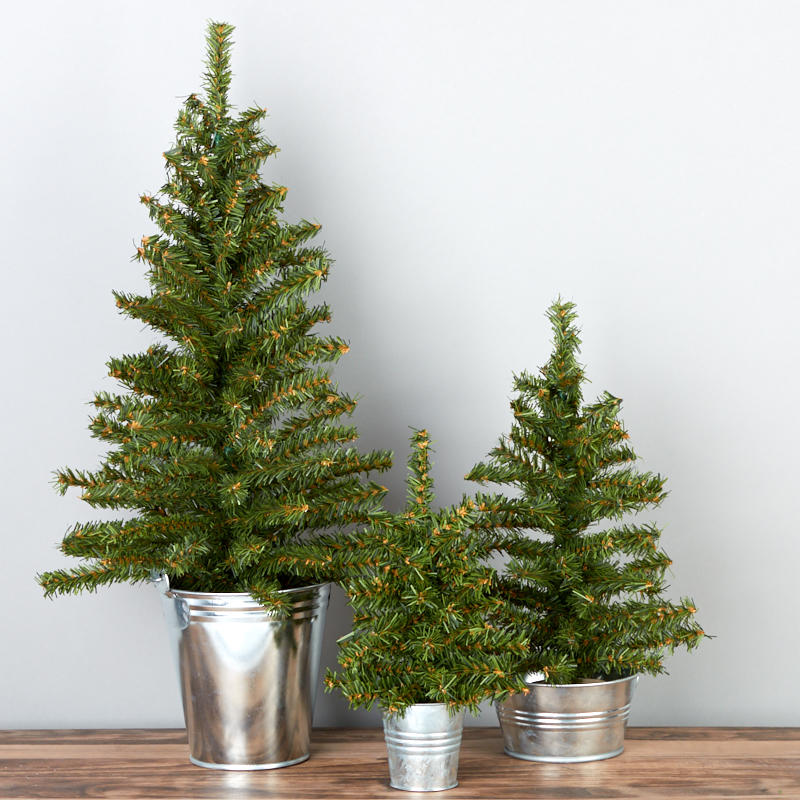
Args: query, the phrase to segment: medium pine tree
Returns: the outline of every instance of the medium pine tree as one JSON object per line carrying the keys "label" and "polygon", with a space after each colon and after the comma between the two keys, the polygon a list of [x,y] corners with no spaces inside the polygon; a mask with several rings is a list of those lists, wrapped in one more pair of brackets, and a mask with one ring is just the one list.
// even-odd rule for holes
{"label": "medium pine tree", "polygon": [[326,678],[327,689],[339,688],[354,707],[369,707],[378,702],[386,712],[402,714],[413,703],[439,702],[476,711],[479,703],[490,696],[502,700],[511,691],[525,688],[513,667],[527,650],[527,634],[520,628],[509,631],[506,605],[493,591],[496,573],[488,563],[496,538],[492,532],[470,530],[479,514],[472,500],[434,512],[433,482],[430,476],[430,442],[425,430],[414,432],[409,462],[408,501],[405,513],[377,516],[369,527],[336,540],[331,548],[339,578],[355,614],[352,632],[340,640],[340,673],[329,672]]}
{"label": "medium pine tree", "polygon": [[329,375],[330,365],[349,349],[344,339],[316,334],[315,325],[331,320],[328,305],[305,301],[328,277],[331,261],[324,249],[311,243],[321,226],[305,220],[293,225],[281,220],[286,187],[262,183],[259,172],[265,160],[278,150],[259,133],[265,109],[252,107],[235,116],[228,101],[232,26],[213,22],[208,27],[204,98],[192,93],[177,116],[175,146],[165,154],[167,179],[159,194],[140,197],[160,232],[143,238],[135,257],[147,266],[150,294],[114,293],[121,312],[162,335],[144,353],[111,359],[108,370],[128,391],[121,394],[97,393],[90,431],[113,448],[97,472],[63,469],[56,474],[60,491],[76,486],[92,508],[132,509],[133,517],[77,524],[64,536],[61,551],[85,560],[76,568],[43,573],[39,579],[47,594],[73,592],[113,582],[146,580],[152,571],[165,571],[180,588],[202,591],[248,591],[263,602],[281,605],[278,589],[304,582],[305,574],[280,560],[283,549],[307,533],[366,521],[386,490],[364,478],[369,471],[388,469],[392,458],[385,450],[362,454],[350,445],[357,437],[356,427],[343,423],[357,402],[339,391]]}
{"label": "medium pine tree", "polygon": [[[476,465],[466,479],[517,488],[517,496],[477,495],[489,510],[480,523],[488,529],[508,530],[505,548],[511,557],[501,592],[534,630],[531,648],[520,669],[544,674],[549,683],[570,683],[583,679],[620,677],[638,673],[663,673],[663,656],[678,646],[695,647],[705,634],[694,620],[695,606],[688,598],[675,603],[663,598],[665,572],[672,562],[658,546],[660,531],[654,524],[617,524],[598,530],[598,523],[620,521],[625,515],[658,505],[665,496],[663,477],[649,472],[638,472],[632,465],[637,457],[628,444],[628,435],[618,417],[621,401],[606,392],[595,404],[582,404],[583,369],[576,359],[580,343],[573,303],[557,301],[548,312],[554,333],[554,352],[538,377],[524,373],[514,379],[517,395],[510,404],[515,418],[511,430],[490,453],[490,461]],[[525,531],[532,531],[538,538],[526,538]]]}

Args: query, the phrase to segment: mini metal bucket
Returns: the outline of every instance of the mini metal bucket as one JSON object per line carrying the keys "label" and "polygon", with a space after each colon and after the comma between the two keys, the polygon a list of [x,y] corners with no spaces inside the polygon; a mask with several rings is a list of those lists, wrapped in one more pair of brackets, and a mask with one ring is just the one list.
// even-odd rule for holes
{"label": "mini metal bucket", "polygon": [[510,756],[526,760],[565,763],[600,760],[616,756],[623,752],[625,729],[638,676],[632,676],[618,680],[560,685],[552,685],[541,682],[528,683],[529,694],[516,693],[496,707],[504,739],[505,751]]}
{"label": "mini metal bucket", "polygon": [[383,720],[388,756],[390,784],[393,788],[408,791],[442,791],[456,786],[464,717],[463,710],[451,716],[447,705],[442,703],[421,703],[409,707],[403,716],[384,714]]}
{"label": "mini metal bucket", "polygon": [[276,769],[305,761],[309,756],[312,716],[318,680],[321,645],[330,589],[327,584],[285,590],[292,603],[291,615],[283,617],[260,606],[248,593],[203,593],[170,589],[166,575],[154,580],[162,595],[163,606],[177,667],[190,750],[190,761],[202,767],[232,770]]}

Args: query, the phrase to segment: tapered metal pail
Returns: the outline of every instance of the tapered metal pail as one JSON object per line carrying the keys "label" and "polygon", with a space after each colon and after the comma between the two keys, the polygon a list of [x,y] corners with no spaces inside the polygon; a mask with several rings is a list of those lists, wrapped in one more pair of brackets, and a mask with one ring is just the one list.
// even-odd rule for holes
{"label": "tapered metal pail", "polygon": [[625,728],[629,717],[632,695],[639,676],[631,676],[620,680],[561,685],[552,685],[541,682],[529,683],[529,694],[516,693],[496,707],[504,739],[505,751],[510,756],[528,760],[565,763],[599,760],[613,757],[623,752]]}
{"label": "tapered metal pail", "polygon": [[328,583],[284,591],[292,603],[291,615],[283,617],[260,606],[248,593],[203,593],[170,589],[165,575],[155,581],[160,591],[176,662],[188,735],[191,762],[204,767],[233,770],[272,769],[298,763],[308,759],[314,702],[317,690],[321,645],[330,589]]}
{"label": "tapered metal pail", "polygon": [[464,719],[464,711],[451,715],[446,704],[432,703],[411,705],[403,716],[384,714],[383,720],[388,756],[390,784],[393,788],[408,791],[440,791],[457,786],[457,774]]}

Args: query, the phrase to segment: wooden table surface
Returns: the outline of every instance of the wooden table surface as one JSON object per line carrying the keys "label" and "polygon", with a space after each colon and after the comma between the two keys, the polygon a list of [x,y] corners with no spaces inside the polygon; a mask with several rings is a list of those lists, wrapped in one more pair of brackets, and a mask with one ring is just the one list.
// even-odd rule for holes
{"label": "wooden table surface", "polygon": [[375,730],[315,730],[311,760],[285,769],[255,772],[230,772],[205,769],[189,764],[185,732],[173,730],[0,731],[0,798],[282,798],[294,800],[340,798],[461,798],[536,798],[602,800],[681,798],[778,798],[800,800],[800,728],[628,728],[624,755],[605,761],[570,765],[538,764],[505,757],[498,728],[465,728],[458,787],[436,795],[390,790],[382,732]]}

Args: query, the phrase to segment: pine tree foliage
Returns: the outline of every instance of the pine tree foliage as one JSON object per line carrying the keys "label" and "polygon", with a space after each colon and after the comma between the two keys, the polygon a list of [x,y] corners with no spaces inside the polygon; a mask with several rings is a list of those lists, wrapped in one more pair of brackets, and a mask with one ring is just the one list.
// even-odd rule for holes
{"label": "pine tree foliage", "polygon": [[493,531],[471,530],[480,513],[473,501],[465,498],[461,504],[433,511],[433,483],[430,474],[430,441],[425,430],[414,432],[409,462],[408,501],[405,513],[376,516],[370,526],[339,538],[332,549],[336,572],[354,611],[354,630],[340,641],[340,672],[326,674],[327,689],[339,688],[354,707],[380,704],[385,711],[402,715],[411,704],[428,702],[447,703],[453,711],[463,707],[476,711],[479,703],[488,697],[503,698],[511,691],[524,689],[524,684],[513,668],[528,648],[527,636],[521,625],[511,630],[508,605],[493,591],[497,575],[488,562],[497,541]]}
{"label": "pine tree foliage", "polygon": [[389,452],[360,453],[354,446],[358,431],[345,421],[356,406],[355,398],[340,392],[330,376],[330,366],[349,350],[345,340],[315,331],[332,316],[327,304],[307,301],[327,278],[332,263],[324,248],[313,243],[320,226],[307,220],[289,224],[281,218],[287,188],[262,182],[259,170],[278,149],[259,133],[265,109],[254,106],[235,115],[228,101],[232,26],[209,23],[204,95],[189,95],[177,117],[175,146],[164,154],[167,178],[159,193],[140,197],[158,231],[143,238],[135,256],[146,268],[151,292],[144,295],[115,292],[117,305],[124,314],[156,331],[158,340],[143,353],[111,358],[108,371],[122,386],[121,393],[97,393],[90,433],[112,449],[98,471],[63,469],[56,474],[61,493],[74,486],[94,509],[130,509],[134,516],[75,525],[66,535],[60,549],[84,562],[75,568],[44,573],[39,579],[47,594],[74,592],[117,581],[141,581],[154,571],[164,571],[182,588],[203,591],[248,591],[264,602],[280,606],[279,588],[303,582],[304,574],[279,559],[284,548],[310,532],[365,522],[386,491],[366,476],[391,466]]}
{"label": "pine tree foliage", "polygon": [[510,403],[515,418],[509,435],[502,436],[487,462],[476,464],[466,479],[516,488],[515,496],[478,494],[479,501],[488,509],[479,524],[507,535],[505,549],[511,557],[500,591],[535,630],[530,651],[522,662],[521,670],[544,674],[549,683],[569,683],[583,679],[623,677],[634,673],[663,673],[663,656],[678,646],[695,647],[705,635],[694,619],[695,605],[689,598],[674,603],[664,598],[666,571],[672,562],[659,546],[660,531],[653,523],[625,524],[623,518],[659,504],[665,496],[663,477],[634,469],[636,457],[619,416],[621,400],[605,392],[595,403],[583,404],[584,370],[577,360],[580,342],[573,303],[557,301],[548,311],[554,334],[554,352],[538,377],[523,373],[515,378],[516,397]]}

